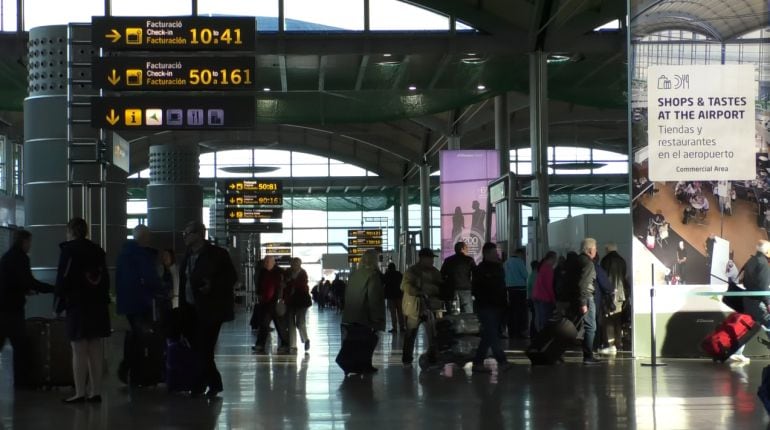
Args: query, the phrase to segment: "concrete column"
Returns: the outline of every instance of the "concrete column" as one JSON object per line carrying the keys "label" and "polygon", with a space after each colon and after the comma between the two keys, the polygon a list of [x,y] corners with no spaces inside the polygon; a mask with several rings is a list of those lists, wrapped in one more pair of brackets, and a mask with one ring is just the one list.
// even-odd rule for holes
{"label": "concrete column", "polygon": [[[68,73],[67,50],[67,25],[36,27],[29,32],[28,96],[24,102],[24,141],[23,174],[25,227],[33,234],[33,246],[30,258],[36,277],[51,283],[55,278],[59,255],[58,243],[66,240],[66,224],[71,216],[85,217],[91,228],[91,240],[101,243],[107,252],[108,265],[113,266],[119,249],[126,236],[126,174],[117,168],[107,167],[105,180],[106,220],[102,221],[100,184],[101,168],[97,163],[71,164],[68,159],[68,114],[74,119],[85,119],[90,117],[89,107],[67,108]],[[77,124],[69,130],[82,146],[72,150],[71,158],[96,160],[96,146],[97,132],[87,124]],[[79,45],[72,53],[74,62],[90,62],[97,51],[91,47]],[[76,84],[71,86],[79,101],[83,101],[86,96],[97,93],[86,85]],[[73,37],[87,40],[90,28],[80,28]],[[89,187],[71,186],[68,182],[68,169],[74,183],[88,183]],[[85,74],[77,79],[87,79],[91,67],[82,67],[77,71]],[[68,213],[68,198],[71,194],[72,213]],[[106,230],[106,239],[101,237],[102,230]]]}
{"label": "concrete column", "polygon": [[394,235],[393,248],[397,253],[400,248],[402,227],[401,216],[401,204],[400,193],[396,199],[393,206],[394,214]]}
{"label": "concrete column", "polygon": [[453,135],[448,136],[447,141],[447,149],[450,150],[457,150],[461,149],[461,137],[458,135],[453,134]]}
{"label": "concrete column", "polygon": [[499,152],[500,174],[501,176],[510,172],[510,134],[509,130],[510,126],[508,112],[507,95],[496,96],[494,100],[494,126],[495,148]]}
{"label": "concrete column", "polygon": [[400,187],[400,192],[401,224],[401,231],[405,233],[409,231],[410,224],[409,219],[409,192],[408,185],[405,184]]}
{"label": "concrete column", "polygon": [[153,232],[156,242],[155,246],[174,249],[178,255],[184,254],[185,249],[181,234],[184,227],[189,221],[202,221],[202,213],[203,195],[202,188],[199,184],[199,150],[197,145],[165,144],[150,146],[150,182],[147,188],[148,225]]}
{"label": "concrete column", "polygon": [[420,166],[419,174],[420,176],[420,195],[421,217],[422,247],[431,248],[431,212],[430,189],[430,166],[425,160]]}
{"label": "concrete column", "polygon": [[549,248],[548,231],[549,206],[548,169],[547,153],[549,140],[548,135],[548,108],[547,69],[547,55],[540,50],[530,54],[529,84],[530,90],[530,139],[532,159],[532,171],[535,178],[532,183],[532,195],[539,198],[539,203],[532,209],[537,221],[538,242],[535,246],[535,254],[531,258],[541,258]]}

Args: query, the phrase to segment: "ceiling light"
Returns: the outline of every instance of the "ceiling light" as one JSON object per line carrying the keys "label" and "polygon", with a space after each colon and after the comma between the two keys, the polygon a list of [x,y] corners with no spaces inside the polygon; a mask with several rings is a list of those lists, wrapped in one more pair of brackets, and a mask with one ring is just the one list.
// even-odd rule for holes
{"label": "ceiling light", "polygon": [[477,85],[477,89],[481,91],[485,90],[486,88],[486,86],[482,84],[478,84],[480,85]]}
{"label": "ceiling light", "polygon": [[416,91],[417,89],[416,85],[411,85],[407,88],[411,91]]}
{"label": "ceiling light", "polygon": [[552,53],[547,56],[547,64],[560,64],[570,62],[577,62],[582,60],[583,56],[578,53]]}
{"label": "ceiling light", "polygon": [[383,57],[390,57],[393,55],[389,53],[385,53],[384,52]]}
{"label": "ceiling light", "polygon": [[479,64],[484,62],[488,59],[476,53],[466,53],[468,54],[464,54],[461,58],[460,61],[466,64]]}
{"label": "ceiling light", "polygon": [[272,90],[268,87],[264,87],[263,90],[265,92],[269,92]]}

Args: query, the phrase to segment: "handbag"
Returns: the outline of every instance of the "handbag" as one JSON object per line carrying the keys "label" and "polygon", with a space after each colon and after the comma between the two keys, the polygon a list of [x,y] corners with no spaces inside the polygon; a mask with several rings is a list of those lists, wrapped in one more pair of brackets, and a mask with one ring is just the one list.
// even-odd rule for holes
{"label": "handbag", "polygon": [[[722,302],[727,306],[739,313],[744,313],[743,297],[739,296],[722,296]],[[728,287],[726,292],[730,293],[739,292],[745,292],[745,288],[741,287],[731,280],[728,283]],[[740,277],[743,272],[743,268],[739,273],[738,277]]]}
{"label": "handbag", "polygon": [[283,317],[286,313],[287,311],[287,307],[285,302],[282,298],[277,300],[275,307],[275,311],[276,313],[279,317]]}

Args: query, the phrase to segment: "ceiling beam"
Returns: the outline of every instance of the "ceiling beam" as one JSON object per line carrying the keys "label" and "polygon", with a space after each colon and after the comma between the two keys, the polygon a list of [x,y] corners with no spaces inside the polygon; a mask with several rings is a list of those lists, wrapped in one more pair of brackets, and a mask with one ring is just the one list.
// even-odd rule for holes
{"label": "ceiling beam", "polygon": [[411,60],[411,55],[406,55],[403,59],[394,78],[392,86],[393,90],[405,89],[404,80],[407,74]]}
{"label": "ceiling beam", "polygon": [[445,53],[442,57],[439,64],[434,73],[428,86],[429,91],[430,90],[434,89],[438,82],[441,78],[446,70],[452,59],[452,55]]}
{"label": "ceiling beam", "polygon": [[286,56],[280,54],[279,59],[280,74],[281,86],[281,92],[288,92],[287,75],[287,71]]}
{"label": "ceiling beam", "polygon": [[319,64],[318,91],[322,93],[325,89],[325,75],[327,60],[327,56],[321,55],[319,58]]}
{"label": "ceiling beam", "polygon": [[359,67],[357,74],[356,80],[355,87],[354,86],[355,91],[360,91],[362,87],[363,81],[368,64],[369,60],[369,55],[363,55],[360,62]]}

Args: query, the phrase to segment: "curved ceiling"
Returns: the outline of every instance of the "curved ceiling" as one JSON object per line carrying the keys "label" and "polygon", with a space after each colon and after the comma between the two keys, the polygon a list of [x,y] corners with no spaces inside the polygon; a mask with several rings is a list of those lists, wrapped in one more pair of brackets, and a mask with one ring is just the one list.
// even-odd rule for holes
{"label": "curved ceiling", "polygon": [[682,30],[691,31],[721,42],[733,40],[747,33],[767,26],[770,15],[768,11],[768,4],[766,0],[702,0],[698,1],[688,0],[633,0],[631,8],[631,19],[632,37],[639,38],[657,32],[665,30]]}

